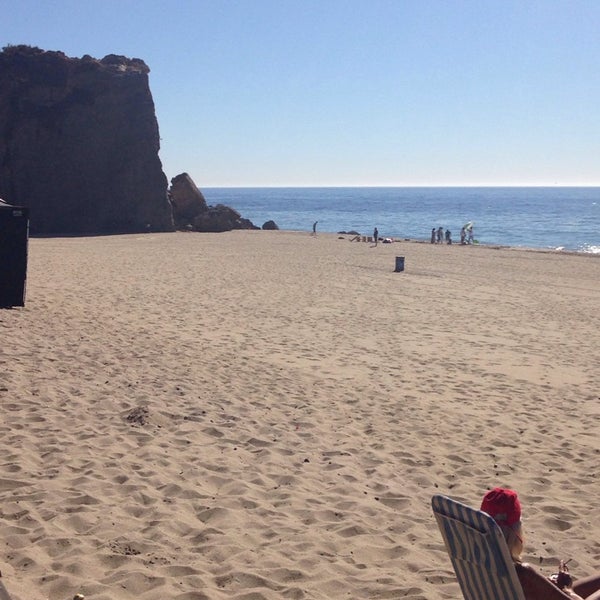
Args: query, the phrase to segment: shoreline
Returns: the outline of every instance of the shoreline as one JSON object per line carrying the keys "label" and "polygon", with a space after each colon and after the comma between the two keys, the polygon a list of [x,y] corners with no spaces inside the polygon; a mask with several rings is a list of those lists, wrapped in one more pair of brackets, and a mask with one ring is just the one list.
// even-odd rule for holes
{"label": "shoreline", "polygon": [[492,245],[529,246],[550,249],[565,247],[575,251],[600,252],[600,240],[595,226],[599,199],[595,188],[566,190],[525,188],[492,188],[463,190],[452,188],[436,188],[426,192],[400,188],[363,190],[347,188],[338,191],[318,188],[273,190],[256,188],[249,190],[208,192],[206,197],[209,204],[227,203],[259,225],[271,218],[283,229],[309,231],[313,222],[318,220],[320,232],[334,233],[343,230],[369,235],[376,224],[382,237],[407,238],[429,241],[431,227],[450,229],[458,242],[460,227],[470,221],[475,221],[475,237]]}
{"label": "shoreline", "polygon": [[[527,246],[514,246],[481,242],[470,244],[462,244],[454,242],[451,244],[444,243],[440,244],[437,243],[433,244],[427,239],[392,237],[393,243],[400,243],[404,242],[436,246],[478,247],[492,249],[503,249],[519,251],[520,250],[527,252],[536,252],[583,255],[596,256],[600,256],[600,252],[588,252],[581,250],[573,250],[561,248],[542,248]],[[320,232],[316,235],[324,235],[340,237],[346,237],[351,235],[343,232]],[[309,231],[299,230],[279,230],[277,231],[299,234],[311,235]],[[370,243],[368,242],[357,242],[355,243]],[[379,244],[384,243],[380,240]]]}
{"label": "shoreline", "polygon": [[[269,234],[275,232],[312,236],[311,232],[307,230],[287,230],[283,229],[273,230],[248,230],[242,229],[216,233],[199,232],[180,230],[169,232],[155,232],[119,233],[73,234],[29,235],[29,240],[38,239],[58,239],[81,238],[113,237],[139,235],[169,235],[185,233],[200,235],[221,235],[238,231],[250,231]],[[445,243],[439,244],[432,244],[428,239],[408,238],[401,238],[393,237],[393,243],[400,243],[404,242],[436,246],[480,247],[491,249],[497,249],[520,250],[528,252],[539,252],[565,254],[571,254],[591,256],[600,256],[600,252],[591,252],[561,248],[546,248],[527,246],[514,246],[480,242],[472,244],[462,244],[454,242],[450,244]],[[351,235],[343,232],[318,232],[317,236],[345,237]]]}

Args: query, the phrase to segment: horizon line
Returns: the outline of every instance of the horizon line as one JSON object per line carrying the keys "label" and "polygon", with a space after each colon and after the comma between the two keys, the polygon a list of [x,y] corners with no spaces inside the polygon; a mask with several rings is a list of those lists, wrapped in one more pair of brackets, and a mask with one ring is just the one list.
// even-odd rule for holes
{"label": "horizon line", "polygon": [[197,187],[208,188],[217,188],[240,189],[248,188],[273,189],[283,189],[302,188],[306,189],[317,188],[410,188],[514,188],[551,188],[555,189],[580,188],[592,189],[593,188],[600,188],[600,183],[596,184],[482,184],[453,184],[449,185],[439,184],[357,184],[353,185],[349,184],[303,184],[299,185],[289,184],[272,184],[262,185],[258,184],[212,185],[203,185]]}

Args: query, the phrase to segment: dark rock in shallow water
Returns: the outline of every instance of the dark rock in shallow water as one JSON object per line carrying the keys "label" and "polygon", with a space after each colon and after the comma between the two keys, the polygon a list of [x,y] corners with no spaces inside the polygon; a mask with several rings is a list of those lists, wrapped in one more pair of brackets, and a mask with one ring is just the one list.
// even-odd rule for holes
{"label": "dark rock in shallow water", "polygon": [[31,234],[83,234],[173,230],[172,212],[167,196],[167,183],[159,157],[159,133],[148,78],[149,68],[142,60],[113,55],[97,60],[87,55],[80,59],[68,57],[61,52],[50,52],[27,46],[7,46],[0,55],[0,195],[12,204],[29,207]]}
{"label": "dark rock in shallow water", "polygon": [[268,220],[270,221],[265,222],[262,227],[263,230],[279,230],[279,228],[276,223],[272,220]]}

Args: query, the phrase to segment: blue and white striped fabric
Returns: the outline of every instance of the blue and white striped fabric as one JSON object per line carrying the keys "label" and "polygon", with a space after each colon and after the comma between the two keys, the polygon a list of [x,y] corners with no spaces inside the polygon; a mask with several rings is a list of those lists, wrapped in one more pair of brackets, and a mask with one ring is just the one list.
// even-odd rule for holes
{"label": "blue and white striped fabric", "polygon": [[526,600],[502,532],[491,516],[442,495],[435,495],[432,499],[432,507],[465,600]]}

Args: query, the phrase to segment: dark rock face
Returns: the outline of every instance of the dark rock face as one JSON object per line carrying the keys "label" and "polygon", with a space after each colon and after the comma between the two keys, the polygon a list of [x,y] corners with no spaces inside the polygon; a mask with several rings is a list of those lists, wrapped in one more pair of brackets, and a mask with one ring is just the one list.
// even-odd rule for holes
{"label": "dark rock face", "polygon": [[276,223],[272,220],[268,220],[270,221],[265,222],[262,227],[263,230],[279,230],[279,228]]}
{"label": "dark rock face", "polygon": [[0,54],[0,195],[12,204],[29,207],[31,234],[83,234],[173,230],[171,207],[167,195],[167,183],[158,154],[159,136],[153,102],[148,83],[148,68],[142,60],[113,55],[97,60],[87,55],[80,59],[70,58],[59,52],[49,52],[25,46],[8,46]]}
{"label": "dark rock face", "polygon": [[169,195],[173,210],[173,216],[176,227],[180,228],[192,223],[198,215],[207,211],[208,207],[205,198],[191,178],[187,173],[183,173],[171,179],[171,186],[169,190]]}
{"label": "dark rock face", "polygon": [[177,228],[202,232],[223,232],[235,229],[259,229],[249,220],[241,217],[240,213],[230,207],[220,204],[213,206],[208,206],[204,197],[190,176],[185,172],[171,179],[171,186],[168,193],[172,203],[174,220]]}
{"label": "dark rock face", "polygon": [[192,224],[195,231],[204,232],[223,232],[238,229],[259,229],[257,226],[253,225],[251,221],[241,217],[240,213],[233,209],[224,205],[209,206],[207,211],[197,216]]}

